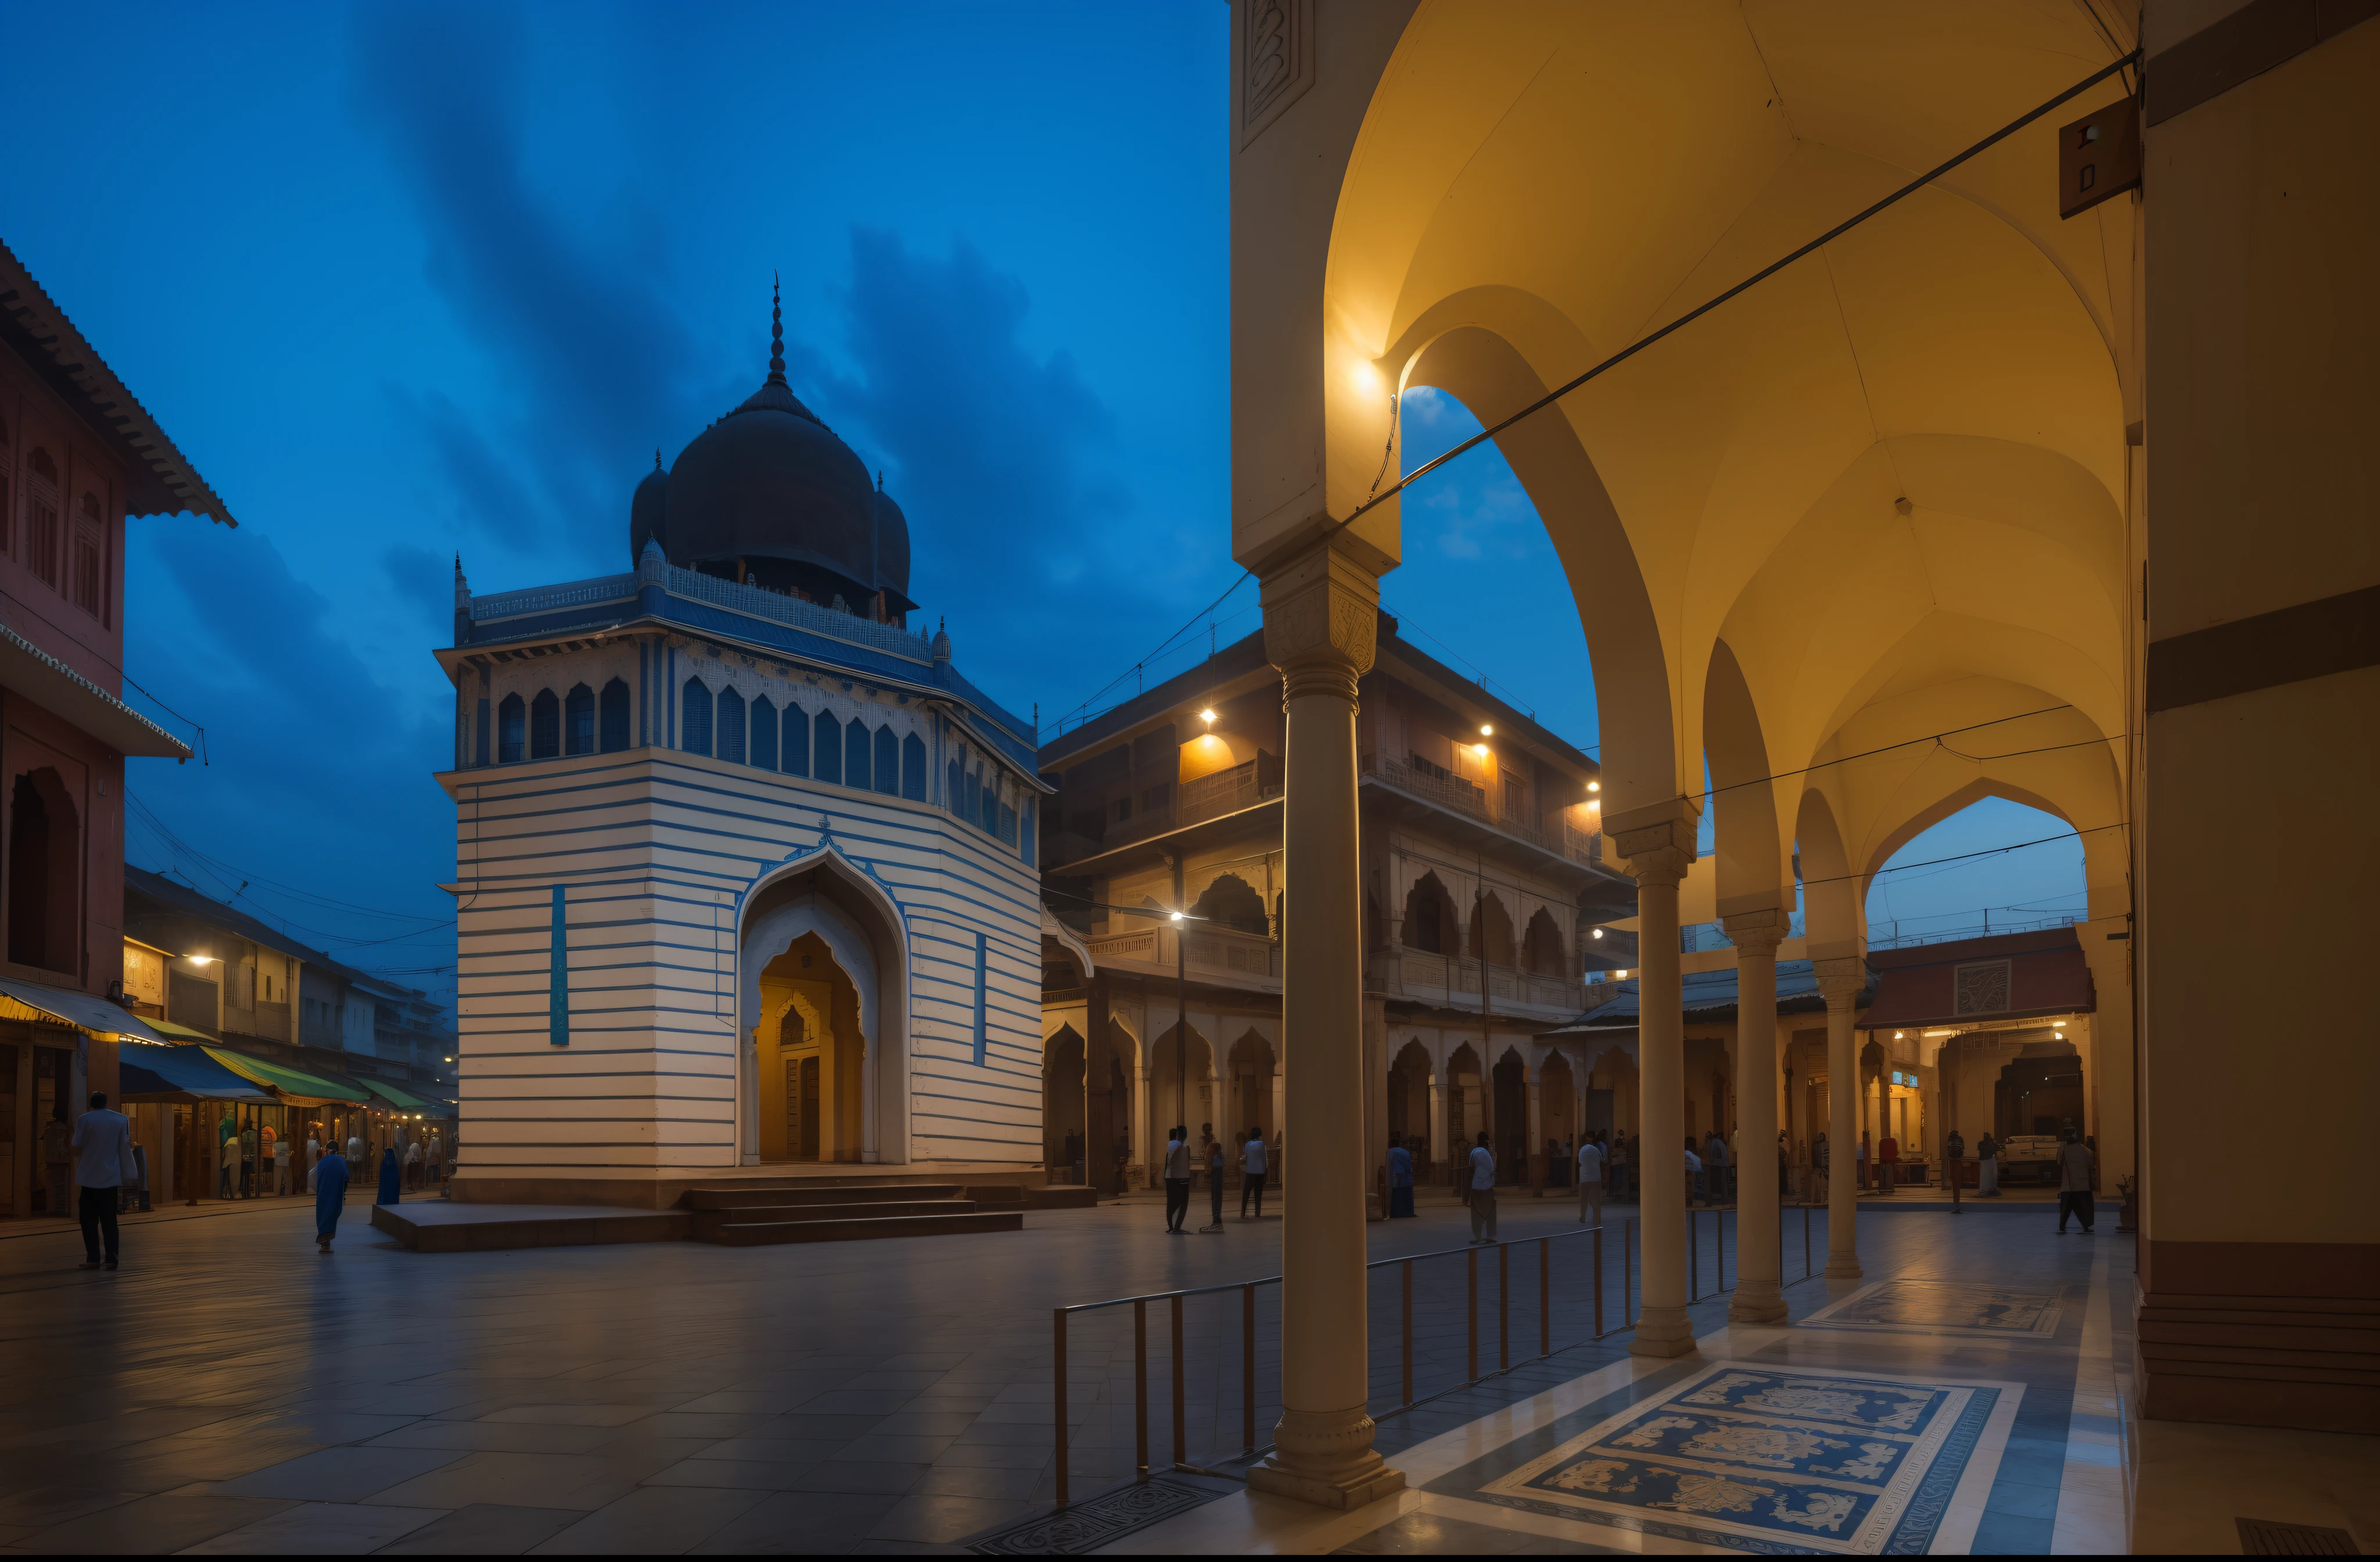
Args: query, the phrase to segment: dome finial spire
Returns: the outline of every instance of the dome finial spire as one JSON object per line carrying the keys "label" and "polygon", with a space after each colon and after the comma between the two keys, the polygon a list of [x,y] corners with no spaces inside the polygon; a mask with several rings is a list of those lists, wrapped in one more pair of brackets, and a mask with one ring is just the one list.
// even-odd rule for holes
{"label": "dome finial spire", "polygon": [[781,299],[781,277],[772,271],[771,350],[769,383],[785,384]]}

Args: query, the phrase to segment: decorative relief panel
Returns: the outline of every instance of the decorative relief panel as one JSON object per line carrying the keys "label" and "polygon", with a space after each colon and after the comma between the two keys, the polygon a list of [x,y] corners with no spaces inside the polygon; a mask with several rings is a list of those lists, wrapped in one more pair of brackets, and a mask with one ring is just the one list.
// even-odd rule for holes
{"label": "decorative relief panel", "polygon": [[1985,1015],[2007,1012],[2011,1007],[2011,963],[2007,960],[1964,963],[1954,968],[1954,1015]]}
{"label": "decorative relief panel", "polygon": [[1242,60],[1240,145],[1245,148],[1314,84],[1314,0],[1243,0],[1239,7]]}

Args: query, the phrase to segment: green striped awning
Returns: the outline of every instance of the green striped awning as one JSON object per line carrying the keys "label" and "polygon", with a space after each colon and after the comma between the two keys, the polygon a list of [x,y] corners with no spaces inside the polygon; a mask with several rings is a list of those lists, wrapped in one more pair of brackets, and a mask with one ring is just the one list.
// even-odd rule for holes
{"label": "green striped awning", "polygon": [[342,1103],[369,1104],[372,1097],[350,1081],[336,1080],[263,1060],[223,1047],[209,1045],[204,1048],[207,1054],[235,1072],[256,1082],[273,1088],[290,1100],[319,1104]]}
{"label": "green striped awning", "polygon": [[368,1091],[403,1111],[420,1112],[442,1116],[449,1115],[443,1104],[422,1098],[386,1081],[367,1076],[358,1076],[358,1081]]}

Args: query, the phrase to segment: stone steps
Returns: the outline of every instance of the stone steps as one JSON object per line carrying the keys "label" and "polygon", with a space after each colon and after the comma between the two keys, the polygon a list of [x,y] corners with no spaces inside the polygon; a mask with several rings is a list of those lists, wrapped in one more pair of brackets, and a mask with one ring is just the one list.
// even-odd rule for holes
{"label": "stone steps", "polygon": [[726,1246],[852,1240],[1021,1229],[1027,1201],[1016,1195],[999,1199],[1000,1208],[984,1210],[957,1185],[899,1181],[820,1186],[811,1179],[773,1179],[759,1184],[689,1188],[680,1202],[691,1218],[693,1239]]}

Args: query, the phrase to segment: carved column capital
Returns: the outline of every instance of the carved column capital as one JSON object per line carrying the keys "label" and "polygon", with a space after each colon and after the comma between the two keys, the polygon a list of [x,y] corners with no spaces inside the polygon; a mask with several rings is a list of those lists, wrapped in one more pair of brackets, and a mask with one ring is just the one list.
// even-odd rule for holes
{"label": "carved column capital", "polygon": [[1354,559],[1326,543],[1293,558],[1273,570],[1261,582],[1266,655],[1283,674],[1285,701],[1310,694],[1329,694],[1354,702],[1356,680],[1373,665],[1378,642],[1378,579]]}
{"label": "carved column capital", "polygon": [[1643,886],[1675,885],[1683,881],[1696,858],[1699,808],[1690,799],[1681,797],[1605,816],[1604,831],[1612,850],[1626,861],[1627,872]]}
{"label": "carved column capital", "polygon": [[1774,958],[1778,947],[1790,932],[1789,914],[1781,909],[1770,909],[1730,915],[1722,919],[1722,928],[1736,948],[1740,958],[1747,956]]}
{"label": "carved column capital", "polygon": [[1864,958],[1851,957],[1813,961],[1820,991],[1830,1012],[1851,1012],[1866,982],[1867,968]]}

